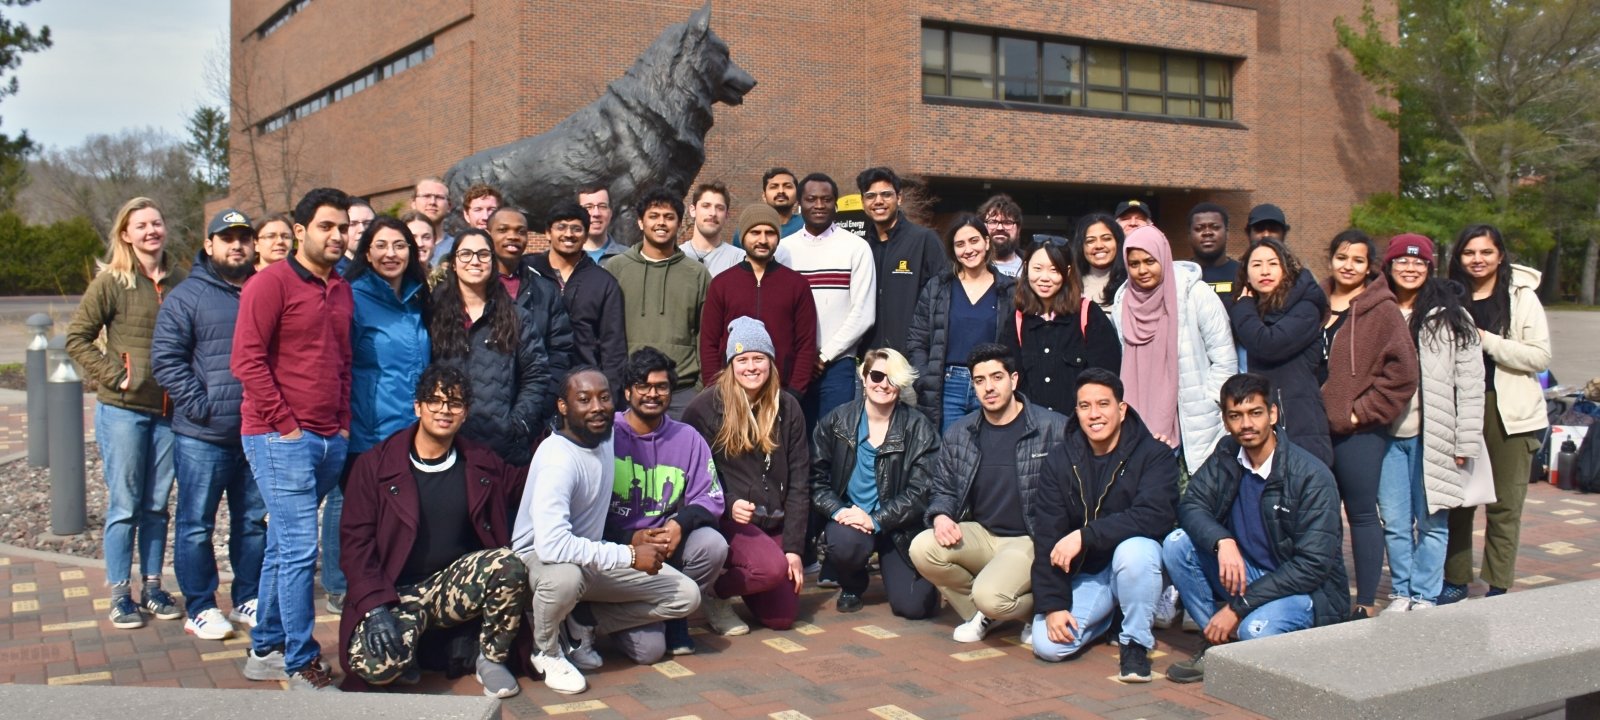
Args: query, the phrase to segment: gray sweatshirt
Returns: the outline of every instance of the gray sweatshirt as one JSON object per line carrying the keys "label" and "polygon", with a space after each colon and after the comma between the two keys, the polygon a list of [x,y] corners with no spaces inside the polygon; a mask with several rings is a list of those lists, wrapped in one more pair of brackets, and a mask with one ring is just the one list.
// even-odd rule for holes
{"label": "gray sweatshirt", "polygon": [[569,563],[604,570],[623,568],[631,565],[628,546],[601,541],[611,499],[615,464],[612,440],[608,439],[593,449],[581,447],[558,432],[542,442],[534,455],[513,531],[511,547],[519,556],[532,551],[543,564]]}

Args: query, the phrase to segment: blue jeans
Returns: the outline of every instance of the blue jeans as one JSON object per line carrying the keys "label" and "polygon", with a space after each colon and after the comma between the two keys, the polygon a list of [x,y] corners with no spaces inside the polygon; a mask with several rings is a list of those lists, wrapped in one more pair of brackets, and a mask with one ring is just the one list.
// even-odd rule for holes
{"label": "blue jeans", "polygon": [[319,502],[337,482],[346,454],[347,440],[339,435],[323,436],[304,431],[298,440],[285,440],[276,432],[243,436],[243,446],[270,517],[265,556],[261,575],[257,626],[252,632],[252,647],[259,655],[283,647],[286,667],[289,675],[303,669],[320,655],[320,647],[313,636],[315,613],[313,599],[313,578],[317,555],[317,514]]}
{"label": "blue jeans", "polygon": [[326,593],[344,595],[347,591],[347,582],[340,565],[340,519],[342,515],[343,495],[336,482],[334,487],[328,492],[323,503],[321,515],[320,565],[322,585]]}
{"label": "blue jeans", "polygon": [[808,423],[808,439],[814,430],[817,423],[836,407],[847,403],[854,399],[857,385],[856,372],[857,365],[852,357],[848,356],[836,360],[828,365],[820,376],[813,379],[802,400],[802,408],[806,415]]}
{"label": "blue jeans", "polygon": [[104,519],[103,540],[107,582],[112,585],[129,583],[135,539],[139,548],[141,576],[158,578],[162,571],[169,519],[168,502],[174,482],[173,434],[168,420],[156,415],[98,403],[95,415],[95,433],[103,463],[103,474],[108,490],[108,505]]}
{"label": "blue jeans", "polygon": [[[1196,624],[1203,628],[1207,627],[1218,606],[1217,598],[1228,596],[1219,579],[1218,560],[1214,553],[1197,549],[1184,531],[1179,529],[1169,534],[1163,543],[1163,559],[1172,583],[1180,593],[1184,607]],[[1255,609],[1242,618],[1237,631],[1239,641],[1282,634],[1311,627],[1314,621],[1313,602],[1309,595],[1300,594],[1278,598]],[[1247,581],[1252,583],[1269,573],[1251,563],[1246,559]]]}
{"label": "blue jeans", "polygon": [[1429,514],[1422,468],[1421,437],[1390,439],[1382,464],[1378,498],[1391,574],[1392,593],[1397,596],[1432,602],[1442,591],[1444,563],[1448,537],[1448,509]]}
{"label": "blue jeans", "polygon": [[1118,640],[1121,644],[1136,643],[1148,649],[1154,649],[1155,643],[1152,632],[1154,609],[1162,589],[1161,545],[1151,538],[1135,537],[1121,542],[1115,550],[1110,565],[1096,574],[1079,574],[1072,578],[1072,614],[1078,623],[1078,631],[1069,643],[1057,643],[1049,640],[1044,613],[1035,613],[1032,626],[1032,646],[1036,656],[1047,661],[1058,662],[1074,655],[1109,630],[1115,610],[1120,606],[1124,616]]}
{"label": "blue jeans", "polygon": [[965,415],[977,410],[979,406],[973,388],[970,370],[964,366],[950,365],[945,368],[942,393],[941,434],[951,425]]}
{"label": "blue jeans", "polygon": [[215,553],[212,542],[218,509],[223,493],[227,493],[230,519],[229,556],[235,578],[231,587],[232,607],[236,608],[257,597],[266,541],[266,509],[241,447],[231,447],[177,434],[174,444],[178,483],[174,557],[179,586],[184,596],[186,614],[192,619],[203,611],[217,606],[215,594],[219,584]]}

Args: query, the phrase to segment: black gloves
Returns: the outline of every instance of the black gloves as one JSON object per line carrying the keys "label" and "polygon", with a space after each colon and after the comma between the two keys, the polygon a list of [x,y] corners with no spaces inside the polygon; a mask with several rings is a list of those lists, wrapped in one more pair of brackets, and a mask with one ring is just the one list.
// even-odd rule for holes
{"label": "black gloves", "polygon": [[361,631],[362,641],[367,652],[374,657],[397,658],[402,654],[404,647],[400,624],[388,605],[381,605],[369,612],[363,622]]}

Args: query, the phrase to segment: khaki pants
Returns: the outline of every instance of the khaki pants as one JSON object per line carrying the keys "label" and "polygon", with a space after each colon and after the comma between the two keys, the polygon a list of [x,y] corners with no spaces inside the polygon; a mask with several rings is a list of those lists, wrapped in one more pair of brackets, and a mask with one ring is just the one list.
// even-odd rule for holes
{"label": "khaki pants", "polygon": [[969,619],[977,612],[996,620],[1026,620],[1032,617],[1031,572],[1034,555],[1033,541],[1028,536],[996,537],[976,522],[959,522],[963,539],[951,548],[942,547],[936,540],[932,529],[924,530],[913,541],[910,548],[911,558],[918,572],[936,586],[963,619]]}

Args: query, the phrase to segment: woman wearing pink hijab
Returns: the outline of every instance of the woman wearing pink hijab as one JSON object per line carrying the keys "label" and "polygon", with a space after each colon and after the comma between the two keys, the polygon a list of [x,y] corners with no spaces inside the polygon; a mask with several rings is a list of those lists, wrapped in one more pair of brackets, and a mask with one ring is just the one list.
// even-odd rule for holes
{"label": "woman wearing pink hijab", "polygon": [[1237,358],[1226,308],[1202,278],[1200,267],[1192,262],[1173,262],[1168,240],[1155,226],[1144,226],[1129,235],[1122,246],[1129,280],[1116,294],[1110,314],[1123,343],[1121,375],[1126,387],[1126,400],[1139,414],[1154,435],[1181,452],[1184,467],[1191,473],[1199,469],[1224,433],[1218,403],[1222,383],[1237,372]]}

